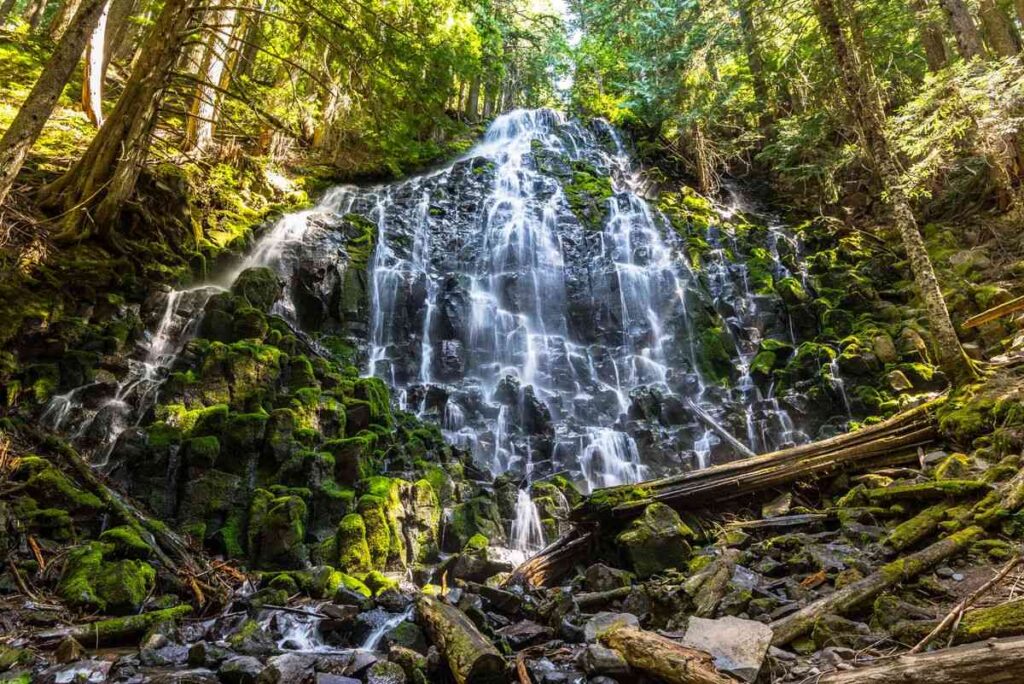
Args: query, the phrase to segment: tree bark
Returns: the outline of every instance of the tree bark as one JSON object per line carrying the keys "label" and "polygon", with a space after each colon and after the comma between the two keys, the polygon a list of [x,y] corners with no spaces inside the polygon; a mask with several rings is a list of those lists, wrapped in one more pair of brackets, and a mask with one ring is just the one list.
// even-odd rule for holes
{"label": "tree bark", "polygon": [[45,14],[45,10],[48,4],[48,0],[29,0],[23,13],[23,17],[28,25],[31,32],[35,32],[39,27]]}
{"label": "tree bark", "polygon": [[893,659],[886,659],[881,664],[847,671],[827,674],[816,680],[817,684],[935,684],[1016,684],[1024,679],[1024,637],[1011,638],[911,655],[900,655]]}
{"label": "tree bark", "polygon": [[165,90],[187,34],[186,30],[193,14],[191,0],[168,0],[143,45],[140,58],[117,103],[79,161],[63,176],[42,190],[44,202],[51,206],[63,206],[65,212],[64,229],[57,239],[62,240],[78,240],[88,236],[93,229],[117,248],[115,222],[124,203],[132,193],[149,148],[150,138]]}
{"label": "tree bark", "polygon": [[945,39],[941,25],[936,19],[928,0],[911,0],[911,6],[919,22],[920,39],[928,67],[931,72],[936,72],[946,67],[948,62]]}
{"label": "tree bark", "polygon": [[102,68],[102,76],[104,80],[108,68],[121,41],[129,38],[129,31],[130,19],[138,9],[138,0],[110,0],[105,34],[104,57]]}
{"label": "tree bark", "polygon": [[460,609],[423,594],[417,601],[417,612],[431,640],[446,660],[457,684],[502,684],[506,681],[504,660],[492,643],[483,636],[469,618]]}
{"label": "tree bark", "polygon": [[985,51],[980,33],[964,0],[940,0],[946,14],[950,29],[955,37],[958,51],[963,59],[968,60],[978,57],[984,57]]}
{"label": "tree bark", "polygon": [[101,126],[103,121],[102,96],[104,75],[103,66],[105,59],[106,33],[110,7],[110,0],[106,0],[98,22],[92,33],[85,50],[81,99],[83,110],[90,121],[97,127]]}
{"label": "tree bark", "polygon": [[1015,8],[1018,22],[1024,27],[1024,0],[1015,0],[1014,3]]}
{"label": "tree bark", "polygon": [[464,113],[466,118],[469,122],[476,122],[479,117],[479,100],[481,84],[481,80],[479,76],[475,76],[471,81]]}
{"label": "tree bark", "polygon": [[212,144],[215,124],[219,116],[221,99],[221,94],[226,88],[230,74],[228,64],[234,41],[234,32],[237,27],[237,9],[230,8],[212,12],[210,19],[211,25],[198,76],[203,81],[197,85],[187,122],[184,146],[186,150],[204,151]]}
{"label": "tree bark", "polygon": [[71,22],[80,4],[80,0],[65,0],[60,6],[51,21],[47,30],[50,37],[54,42],[58,41]]}
{"label": "tree bark", "polygon": [[872,600],[888,588],[911,579],[964,549],[985,532],[981,527],[974,526],[967,528],[936,542],[920,551],[885,565],[866,577],[813,602],[796,612],[772,623],[773,636],[772,643],[777,646],[783,646],[811,630],[820,618],[829,614],[843,614]]}
{"label": "tree bark", "polygon": [[86,42],[101,14],[105,0],[83,0],[68,29],[61,38],[31,91],[8,129],[0,140],[0,205],[5,200],[26,157],[50,116],[82,53]]}
{"label": "tree bark", "polygon": [[975,371],[961,346],[950,316],[908,198],[901,182],[899,170],[885,133],[885,114],[877,95],[878,89],[869,71],[862,67],[863,59],[855,47],[856,41],[849,40],[839,18],[849,12],[839,10],[840,4],[849,0],[815,0],[815,9],[825,37],[836,59],[848,106],[861,131],[876,172],[888,196],[894,225],[906,251],[919,295],[924,303],[930,332],[934,336],[936,356],[943,371],[953,383],[960,384],[976,377]]}
{"label": "tree bark", "polygon": [[0,26],[3,26],[12,12],[13,11],[16,0],[3,0],[0,3]]}
{"label": "tree bark", "polygon": [[735,684],[735,680],[718,672],[710,655],[705,652],[683,646],[672,640],[649,631],[623,626],[598,635],[598,640],[604,645],[618,652],[632,668],[666,684]]}
{"label": "tree bark", "polygon": [[760,104],[759,113],[759,126],[764,127],[771,119],[769,103],[769,92],[765,74],[758,31],[752,10],[754,4],[752,0],[740,0],[738,8],[743,41],[755,97]]}
{"label": "tree bark", "polygon": [[1019,39],[1009,18],[997,4],[994,0],[979,0],[979,16],[985,41],[991,54],[997,57],[1012,57],[1020,52],[1020,46]]}

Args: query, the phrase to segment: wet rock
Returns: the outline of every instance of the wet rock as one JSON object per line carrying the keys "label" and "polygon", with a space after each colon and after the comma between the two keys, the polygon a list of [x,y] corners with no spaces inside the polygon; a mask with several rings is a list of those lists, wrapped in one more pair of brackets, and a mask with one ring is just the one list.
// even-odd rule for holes
{"label": "wet rock", "polygon": [[530,620],[523,620],[497,631],[501,637],[505,638],[513,649],[519,650],[533,644],[550,639],[554,635],[551,629]]}
{"label": "wet rock", "polygon": [[601,563],[597,563],[588,567],[585,573],[585,582],[588,590],[594,592],[609,591],[620,587],[629,586],[632,580],[632,573],[619,569],[610,567]]}
{"label": "wet rock", "polygon": [[190,666],[197,667],[204,667],[212,669],[216,669],[224,660],[231,656],[231,652],[224,648],[208,642],[201,641],[194,644],[189,648],[187,661]]}
{"label": "wet rock", "polygon": [[233,656],[224,661],[218,669],[218,676],[224,684],[254,684],[263,670],[263,664],[253,656]]}
{"label": "wet rock", "polygon": [[360,680],[341,675],[319,672],[316,675],[315,684],[361,684]]}
{"label": "wet rock", "polygon": [[266,267],[253,267],[245,270],[239,275],[232,286],[232,293],[243,299],[252,307],[264,312],[268,311],[282,294],[282,286],[276,272]]}
{"label": "wet rock", "polygon": [[612,677],[629,677],[631,673],[630,667],[618,652],[597,644],[589,644],[580,655],[577,661],[582,670],[590,676],[605,675]]}
{"label": "wet rock", "polygon": [[710,653],[714,659],[716,667],[720,670],[734,675],[748,682],[753,682],[757,677],[771,642],[772,630],[767,626],[759,622],[731,617],[720,618],[715,620],[691,617],[688,622],[686,632],[682,640],[683,645]]}
{"label": "wet rock", "polygon": [[91,659],[78,661],[69,664],[52,667],[45,670],[34,680],[44,684],[58,684],[66,682],[74,682],[78,684],[90,684],[106,682],[113,663],[105,660],[95,660]]}
{"label": "wet rock", "polygon": [[164,672],[153,675],[147,680],[147,684],[219,684],[219,680],[216,675],[208,670],[202,669],[195,670],[186,670],[171,672]]}
{"label": "wet rock", "polygon": [[383,639],[383,643],[389,646],[397,646],[411,650],[419,653],[426,654],[428,647],[425,635],[420,627],[415,623],[410,621],[406,621],[399,624],[387,632]]}
{"label": "wet rock", "polygon": [[405,672],[399,664],[385,661],[379,661],[369,668],[366,678],[366,684],[404,684],[407,680]]}
{"label": "wet rock", "polygon": [[313,655],[296,653],[286,653],[268,659],[265,666],[258,678],[259,684],[305,684],[312,681],[314,677],[313,668],[317,658]]}
{"label": "wet rock", "polygon": [[188,659],[188,647],[183,645],[175,644],[171,644],[158,648],[144,648],[140,650],[139,655],[141,664],[147,667],[168,667],[184,665]]}
{"label": "wet rock", "polygon": [[591,643],[596,642],[598,635],[614,627],[626,626],[639,628],[639,621],[636,616],[628,613],[600,612],[591,617],[584,626],[584,638],[586,642]]}

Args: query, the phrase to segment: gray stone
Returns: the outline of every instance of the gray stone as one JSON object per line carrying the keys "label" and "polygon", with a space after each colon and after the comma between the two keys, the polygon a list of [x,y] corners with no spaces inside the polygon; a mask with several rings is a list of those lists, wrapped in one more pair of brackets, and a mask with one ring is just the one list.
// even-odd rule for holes
{"label": "gray stone", "polygon": [[632,575],[628,572],[620,569],[612,568],[602,563],[598,563],[588,567],[585,573],[585,581],[588,590],[594,592],[609,591],[618,588],[631,585]]}
{"label": "gray stone", "polygon": [[218,678],[226,684],[252,684],[256,681],[263,669],[263,665],[257,658],[250,656],[234,656],[224,661],[218,671]]}
{"label": "gray stone", "polygon": [[627,626],[639,628],[639,621],[636,616],[628,613],[600,612],[593,616],[584,626],[584,638],[586,642],[593,643],[597,641],[598,635],[614,627]]}
{"label": "gray stone", "polygon": [[936,450],[925,453],[922,462],[924,466],[928,466],[937,464],[947,458],[949,454],[947,452],[940,450]]}
{"label": "gray stone", "polygon": [[304,684],[313,680],[313,667],[317,657],[312,655],[295,653],[287,653],[267,659],[265,670],[260,673],[257,681],[261,684]]}
{"label": "gray stone", "polygon": [[317,673],[316,677],[315,684],[361,684],[360,680],[340,675],[324,673]]}
{"label": "gray stone", "polygon": [[684,645],[710,653],[714,659],[715,665],[719,670],[732,674],[748,682],[752,682],[756,679],[769,648],[773,632],[769,627],[759,622],[731,617],[716,619],[705,619],[691,616],[682,641]]}
{"label": "gray stone", "polygon": [[606,675],[614,677],[630,675],[630,668],[627,662],[616,651],[597,644],[589,644],[580,655],[576,663],[590,676],[599,675]]}

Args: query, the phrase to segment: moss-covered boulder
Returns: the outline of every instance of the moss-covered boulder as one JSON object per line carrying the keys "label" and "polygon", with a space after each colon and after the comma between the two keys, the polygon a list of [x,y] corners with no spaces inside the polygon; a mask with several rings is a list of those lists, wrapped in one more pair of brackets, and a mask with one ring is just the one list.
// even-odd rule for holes
{"label": "moss-covered boulder", "polygon": [[251,307],[266,313],[280,297],[283,289],[277,274],[272,269],[265,267],[254,267],[245,270],[237,277],[231,288],[231,293],[242,299]]}
{"label": "moss-covered boulder", "polygon": [[671,569],[685,568],[692,552],[690,541],[694,536],[693,531],[685,524],[674,510],[661,503],[654,503],[647,506],[642,516],[632,522],[628,528],[617,536],[615,540],[637,575],[643,579]]}
{"label": "moss-covered boulder", "polygon": [[274,568],[292,568],[304,566],[309,558],[305,544],[307,506],[300,497],[291,495],[278,497],[266,490],[256,490],[250,505],[248,535],[249,556],[257,567]]}
{"label": "moss-covered boulder", "polygon": [[356,512],[345,516],[340,522],[337,529],[335,540],[335,547],[337,555],[336,565],[346,573],[355,576],[364,576],[373,569],[367,537],[366,526],[362,516]]}
{"label": "moss-covered boulder", "polygon": [[110,560],[106,557],[114,552],[114,545],[100,542],[92,542],[75,549],[69,554],[58,588],[58,593],[69,605],[83,609],[107,611],[115,613],[137,612],[155,587],[156,572],[152,566],[142,560]]}
{"label": "moss-covered boulder", "polygon": [[609,176],[600,172],[585,162],[578,161],[573,163],[572,177],[563,186],[566,199],[572,211],[584,227],[590,230],[601,231],[609,216],[609,202],[614,195]]}
{"label": "moss-covered boulder", "polygon": [[503,543],[505,539],[504,528],[497,505],[492,497],[479,496],[457,505],[453,508],[451,517],[444,534],[444,551],[459,552],[474,535],[480,534],[497,544]]}

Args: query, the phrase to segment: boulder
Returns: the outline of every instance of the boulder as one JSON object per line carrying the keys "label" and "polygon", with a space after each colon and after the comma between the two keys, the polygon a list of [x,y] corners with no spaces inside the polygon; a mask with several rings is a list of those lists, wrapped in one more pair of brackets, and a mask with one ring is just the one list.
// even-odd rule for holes
{"label": "boulder", "polygon": [[591,643],[597,642],[598,635],[614,627],[626,626],[639,628],[639,620],[635,615],[628,613],[600,612],[589,619],[584,626],[584,638],[586,642]]}
{"label": "boulder", "polygon": [[232,293],[244,300],[253,308],[263,312],[268,311],[282,294],[282,285],[276,273],[272,269],[265,267],[255,267],[244,270],[236,279],[231,288]]}
{"label": "boulder", "polygon": [[682,641],[683,645],[710,653],[718,670],[731,674],[747,682],[753,682],[757,677],[770,645],[773,633],[770,627],[759,622],[729,616],[718,619],[706,619],[693,616],[689,618],[687,628]]}
{"label": "boulder", "polygon": [[221,664],[218,670],[218,676],[224,684],[254,684],[262,671],[264,666],[256,657],[242,655],[230,657]]}
{"label": "boulder", "polygon": [[590,677],[602,675],[615,678],[629,678],[631,674],[630,667],[618,652],[598,644],[588,644],[578,657],[577,664]]}
{"label": "boulder", "polygon": [[648,505],[641,517],[633,521],[627,529],[616,537],[616,542],[638,576],[642,578],[647,578],[670,569],[684,568],[689,559],[692,551],[689,541],[695,535],[682,521],[676,512],[660,502]]}

